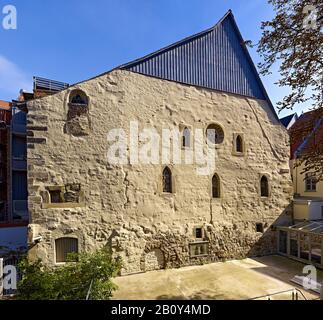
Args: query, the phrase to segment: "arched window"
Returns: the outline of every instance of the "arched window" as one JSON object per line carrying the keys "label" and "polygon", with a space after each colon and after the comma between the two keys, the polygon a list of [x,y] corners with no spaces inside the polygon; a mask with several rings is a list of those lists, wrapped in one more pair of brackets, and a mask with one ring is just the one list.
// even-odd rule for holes
{"label": "arched window", "polygon": [[78,239],[74,238],[67,237],[63,237],[55,240],[55,242],[56,262],[58,263],[67,261],[68,254],[73,253],[78,253]]}
{"label": "arched window", "polygon": [[240,135],[239,134],[236,138],[236,152],[242,153],[243,151],[243,141]]}
{"label": "arched window", "polygon": [[165,167],[163,171],[163,192],[168,193],[172,193],[172,175],[171,170],[167,167]]}
{"label": "arched window", "polygon": [[186,126],[183,131],[182,138],[182,147],[190,147],[190,131]]}
{"label": "arched window", "polygon": [[206,131],[206,135],[208,142],[210,142],[212,144],[219,144],[223,142],[224,138],[224,132],[220,125],[216,124],[213,123],[208,126]]}
{"label": "arched window", "polygon": [[88,99],[86,95],[83,91],[79,90],[75,90],[71,92],[69,101],[70,101],[71,104],[74,104],[87,106],[88,104]]}
{"label": "arched window", "polygon": [[268,197],[269,195],[269,187],[268,178],[266,176],[262,176],[260,183],[261,191],[261,196],[264,197]]}
{"label": "arched window", "polygon": [[215,198],[220,198],[220,180],[217,174],[214,174],[212,178],[212,197]]}

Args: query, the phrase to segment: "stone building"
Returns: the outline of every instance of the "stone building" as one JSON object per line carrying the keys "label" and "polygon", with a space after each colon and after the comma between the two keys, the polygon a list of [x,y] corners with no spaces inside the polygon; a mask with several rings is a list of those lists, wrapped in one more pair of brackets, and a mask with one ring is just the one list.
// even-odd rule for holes
{"label": "stone building", "polygon": [[[28,169],[28,202],[30,215],[29,236],[31,258],[39,257],[50,265],[64,263],[68,252],[87,251],[106,246],[115,254],[122,257],[124,265],[123,274],[266,254],[277,252],[275,225],[287,222],[290,217],[289,208],[292,192],[289,168],[288,133],[280,123],[253,64],[230,10],[214,27],[145,57],[83,82],[71,86],[52,95],[28,101],[27,129]],[[153,128],[160,136],[164,129],[178,129],[181,136],[179,149],[186,152],[195,148],[195,133],[198,128],[204,135],[201,147],[205,155],[210,148],[215,151],[213,172],[198,175],[197,170],[201,165],[196,163],[143,163],[129,160],[129,149],[136,147],[128,139],[125,152],[126,156],[123,163],[110,163],[108,156],[113,143],[107,139],[114,129],[121,129],[128,138],[134,122],[139,126],[137,136],[144,137],[143,130]],[[144,139],[139,139],[139,150],[145,145]],[[159,145],[160,141],[156,139],[152,144]]]}

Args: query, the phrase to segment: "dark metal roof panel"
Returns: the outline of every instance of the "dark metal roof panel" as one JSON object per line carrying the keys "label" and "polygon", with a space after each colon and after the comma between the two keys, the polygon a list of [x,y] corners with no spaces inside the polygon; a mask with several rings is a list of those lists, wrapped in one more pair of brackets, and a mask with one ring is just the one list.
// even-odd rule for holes
{"label": "dark metal roof panel", "polygon": [[219,23],[212,28],[183,40],[147,56],[124,65],[119,68],[160,78],[203,87],[238,94],[268,101],[271,106],[271,104],[255,68],[252,62],[239,31],[232,14],[230,10]]}

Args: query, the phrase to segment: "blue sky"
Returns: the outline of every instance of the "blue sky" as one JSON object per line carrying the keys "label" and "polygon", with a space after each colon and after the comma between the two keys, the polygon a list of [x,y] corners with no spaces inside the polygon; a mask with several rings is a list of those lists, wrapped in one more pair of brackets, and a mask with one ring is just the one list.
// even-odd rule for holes
{"label": "blue sky", "polygon": [[[113,0],[57,0],[53,1],[35,0],[0,0],[0,23],[3,19],[2,8],[8,4],[16,5],[17,11],[17,30],[4,30],[0,24],[0,99],[7,100],[15,99],[21,88],[31,90],[32,86],[32,76],[36,75],[69,83],[73,83],[84,80],[124,63],[140,57],[183,38],[208,28],[213,25],[231,8],[244,39],[256,42],[260,37],[260,23],[274,15],[266,0]],[[262,79],[274,106],[289,89],[279,87],[273,83],[279,78],[277,70],[273,70],[273,74]],[[260,60],[256,52],[254,48],[250,52],[256,64]],[[287,115],[291,111],[285,110],[279,116]],[[301,106],[294,110],[301,112]]]}

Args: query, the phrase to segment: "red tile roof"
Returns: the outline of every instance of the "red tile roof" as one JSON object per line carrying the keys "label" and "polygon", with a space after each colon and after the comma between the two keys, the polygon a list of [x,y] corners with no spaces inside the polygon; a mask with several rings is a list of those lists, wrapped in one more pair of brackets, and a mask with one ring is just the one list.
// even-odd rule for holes
{"label": "red tile roof", "polygon": [[11,106],[11,103],[3,100],[0,100],[0,108],[3,109],[9,110]]}

